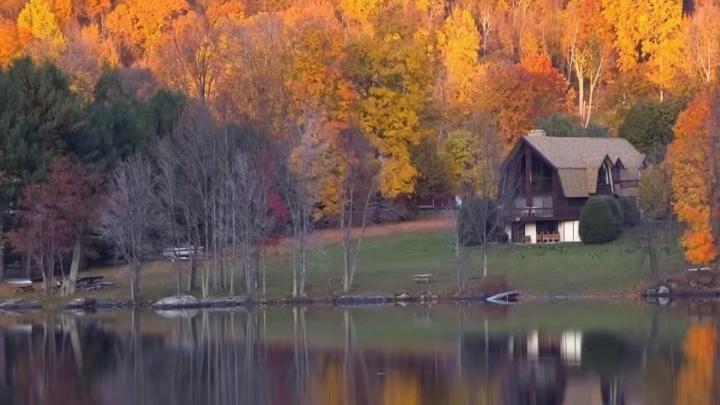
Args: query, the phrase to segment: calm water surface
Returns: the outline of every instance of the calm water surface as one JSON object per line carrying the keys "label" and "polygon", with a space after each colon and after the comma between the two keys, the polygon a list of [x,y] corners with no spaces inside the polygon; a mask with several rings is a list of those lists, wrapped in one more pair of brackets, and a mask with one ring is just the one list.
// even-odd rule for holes
{"label": "calm water surface", "polygon": [[531,303],[507,307],[411,306],[355,309],[323,308],[289,308],[157,314],[149,311],[98,313],[89,315],[61,314],[0,315],[0,404],[76,405],[89,404],[459,404],[720,404],[720,367],[717,363],[719,306],[713,303],[683,304],[661,307],[628,303]]}

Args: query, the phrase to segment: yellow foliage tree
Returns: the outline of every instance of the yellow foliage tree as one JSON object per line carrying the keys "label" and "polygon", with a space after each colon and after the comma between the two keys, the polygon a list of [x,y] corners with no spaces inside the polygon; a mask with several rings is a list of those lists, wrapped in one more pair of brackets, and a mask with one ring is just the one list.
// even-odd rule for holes
{"label": "yellow foliage tree", "polygon": [[716,237],[713,232],[712,219],[718,208],[712,204],[717,198],[716,146],[718,134],[713,111],[717,106],[717,99],[711,91],[704,91],[688,104],[687,109],[680,114],[674,127],[675,137],[669,148],[668,154],[673,198],[673,208],[679,219],[688,225],[681,241],[685,249],[686,259],[692,263],[703,264],[713,261],[717,256],[717,250],[715,245]]}
{"label": "yellow foliage tree", "polygon": [[124,62],[129,63],[138,58],[145,52],[152,50],[156,43],[169,28],[173,20],[188,12],[189,6],[185,0],[159,0],[155,1],[137,0],[127,0],[118,4],[106,18],[106,27],[111,35],[122,44]]}
{"label": "yellow foliage tree", "polygon": [[443,91],[445,103],[462,111],[466,112],[471,109],[475,92],[477,91],[479,70],[478,58],[480,46],[480,36],[474,18],[468,10],[459,7],[454,9],[446,21],[439,35],[440,49],[441,47],[444,69]]}
{"label": "yellow foliage tree", "polygon": [[603,74],[607,69],[612,48],[612,40],[610,28],[606,20],[601,14],[602,6],[601,0],[570,0],[565,11],[564,20],[564,27],[562,40],[563,48],[567,54],[568,62],[571,66],[568,76],[569,81],[577,81],[577,94],[578,114],[585,127],[589,126],[592,113],[595,93]]}
{"label": "yellow foliage tree", "polygon": [[678,72],[683,69],[683,51],[684,39],[687,31],[682,15],[682,4],[674,0],[602,0],[603,6],[602,13],[614,29],[615,35],[614,43],[618,58],[618,66],[621,71],[629,71],[642,64],[646,65],[648,78],[659,88],[661,101],[665,91],[669,89]]}
{"label": "yellow foliage tree", "polygon": [[348,68],[356,83],[358,91],[362,98],[360,108],[362,129],[379,153],[381,160],[379,179],[379,190],[385,196],[390,198],[413,193],[417,171],[412,162],[410,148],[418,143],[424,135],[422,118],[426,110],[434,75],[431,41],[428,32],[417,25],[418,19],[412,17],[420,12],[411,5],[405,6],[392,5],[383,9],[376,19],[373,36],[364,37],[352,44],[352,65]]}
{"label": "yellow foliage tree", "polygon": [[65,44],[65,38],[60,27],[58,20],[53,10],[53,4],[48,0],[30,0],[19,14],[17,22],[18,30],[27,32],[37,39],[48,42],[54,49],[62,48]]}

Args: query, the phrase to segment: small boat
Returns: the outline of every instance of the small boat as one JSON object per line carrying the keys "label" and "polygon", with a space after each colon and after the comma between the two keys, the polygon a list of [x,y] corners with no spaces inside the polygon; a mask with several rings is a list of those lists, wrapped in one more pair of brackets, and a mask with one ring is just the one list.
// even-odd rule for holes
{"label": "small boat", "polygon": [[3,281],[5,282],[4,283],[10,286],[17,288],[25,288],[32,287],[32,281],[29,279],[8,279]]}
{"label": "small boat", "polygon": [[512,290],[510,291],[502,292],[491,296],[486,298],[486,302],[502,305],[506,305],[516,303],[517,299],[521,292],[517,290]]}

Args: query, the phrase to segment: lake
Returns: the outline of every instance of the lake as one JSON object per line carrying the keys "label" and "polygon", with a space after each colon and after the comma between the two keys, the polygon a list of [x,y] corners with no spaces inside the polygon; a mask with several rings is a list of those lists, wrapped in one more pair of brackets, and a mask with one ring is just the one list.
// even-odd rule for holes
{"label": "lake", "polygon": [[276,308],[211,312],[191,311],[158,314],[151,311],[122,311],[87,314],[0,314],[0,404],[66,405],[101,404],[443,404],[713,404],[720,400],[717,324],[720,305],[709,303],[675,303],[663,307],[641,303],[580,301],[527,303],[510,306],[391,306],[367,308]]}

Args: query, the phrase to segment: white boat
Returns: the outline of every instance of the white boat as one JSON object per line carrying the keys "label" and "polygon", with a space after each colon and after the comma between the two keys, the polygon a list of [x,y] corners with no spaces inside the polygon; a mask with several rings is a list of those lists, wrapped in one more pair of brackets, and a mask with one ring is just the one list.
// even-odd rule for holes
{"label": "white boat", "polygon": [[17,288],[23,288],[32,287],[32,281],[29,279],[6,279],[8,280],[4,280],[4,283],[10,286]]}
{"label": "white boat", "polygon": [[516,290],[512,290],[493,295],[487,298],[486,297],[486,302],[495,304],[506,305],[511,304],[517,302],[517,298],[520,294],[520,291]]}

